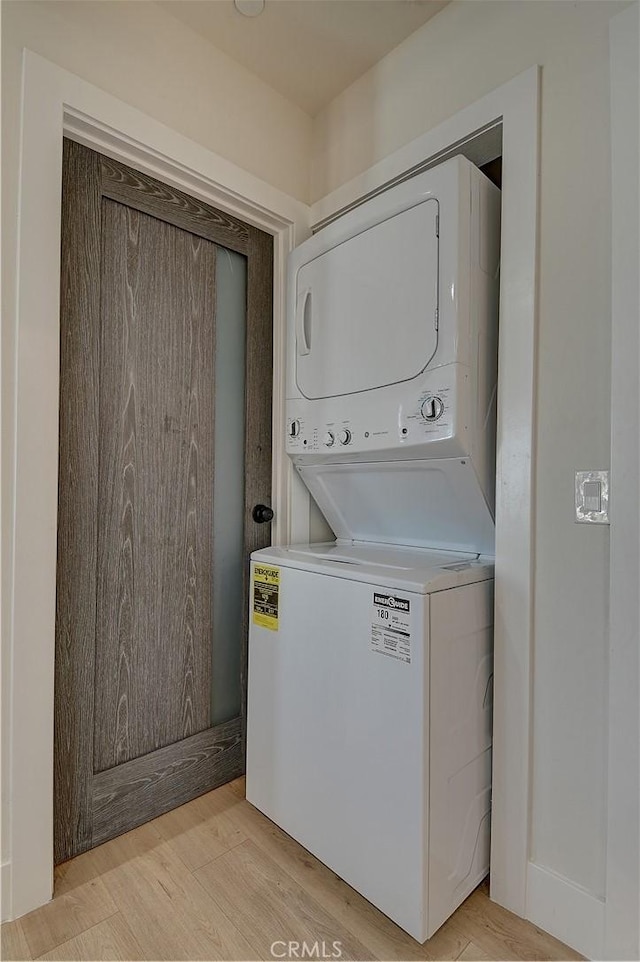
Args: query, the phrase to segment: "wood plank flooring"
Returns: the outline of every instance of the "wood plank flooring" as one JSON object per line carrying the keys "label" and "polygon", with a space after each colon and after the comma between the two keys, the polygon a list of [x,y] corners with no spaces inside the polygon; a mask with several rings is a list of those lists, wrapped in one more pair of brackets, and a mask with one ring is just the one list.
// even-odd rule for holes
{"label": "wood plank flooring", "polygon": [[486,881],[474,892],[443,927],[422,947],[254,808],[245,800],[243,779],[236,780],[56,868],[54,901],[16,921],[2,925],[2,960],[235,960],[274,959],[270,946],[276,941],[324,942],[329,956],[334,942],[340,942],[342,960],[476,960],[574,960],[582,957],[549,935],[490,902]]}

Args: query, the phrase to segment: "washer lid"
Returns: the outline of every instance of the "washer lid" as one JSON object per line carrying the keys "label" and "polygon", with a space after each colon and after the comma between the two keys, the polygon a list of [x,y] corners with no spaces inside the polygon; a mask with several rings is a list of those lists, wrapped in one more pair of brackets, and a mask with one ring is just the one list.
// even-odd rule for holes
{"label": "washer lid", "polygon": [[331,464],[301,466],[297,469],[338,539],[348,541],[383,543],[492,555],[494,550],[494,520],[470,458]]}
{"label": "washer lid", "polygon": [[424,594],[491,579],[494,574],[493,558],[455,552],[444,552],[393,545],[382,545],[336,542],[306,545],[295,545],[262,549],[252,554],[252,561],[257,563],[295,569],[347,580]]}
{"label": "washer lid", "polygon": [[285,551],[310,560],[323,560],[346,565],[376,565],[399,571],[412,570],[418,568],[427,569],[477,560],[479,556],[475,553],[436,550],[428,548],[419,548],[394,544],[378,544],[338,540],[334,542],[285,546]]}
{"label": "washer lid", "polygon": [[301,394],[310,400],[352,394],[412,379],[426,369],[437,348],[438,267],[437,199],[429,198],[358,233],[301,266],[295,276],[295,297],[296,381]]}

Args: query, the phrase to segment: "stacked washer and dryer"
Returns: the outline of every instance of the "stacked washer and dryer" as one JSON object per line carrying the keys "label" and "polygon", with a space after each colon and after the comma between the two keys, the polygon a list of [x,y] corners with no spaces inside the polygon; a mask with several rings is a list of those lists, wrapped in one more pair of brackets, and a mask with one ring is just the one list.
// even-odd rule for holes
{"label": "stacked washer and dryer", "polygon": [[288,280],[287,453],[336,535],[336,542],[265,549],[252,555],[248,688],[247,799],[416,939],[427,940],[488,872],[491,792],[494,501],[500,191],[461,155],[394,187],[344,215],[297,248],[290,257]]}

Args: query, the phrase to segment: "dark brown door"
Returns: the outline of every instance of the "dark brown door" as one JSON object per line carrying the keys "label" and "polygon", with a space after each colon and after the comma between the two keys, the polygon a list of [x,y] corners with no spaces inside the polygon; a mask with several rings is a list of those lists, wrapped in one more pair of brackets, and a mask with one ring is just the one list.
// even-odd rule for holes
{"label": "dark brown door", "polygon": [[244,770],[246,622],[240,632],[238,716],[212,725],[214,602],[216,567],[214,563],[215,435],[225,427],[225,411],[216,409],[216,265],[227,249],[246,258],[245,470],[242,563],[246,572],[249,552],[269,542],[269,526],[251,519],[255,503],[271,503],[272,237],[167,186],[77,144],[64,141],[61,303],[61,378],[55,705],[55,859],[57,863],[96,845],[238,775]]}

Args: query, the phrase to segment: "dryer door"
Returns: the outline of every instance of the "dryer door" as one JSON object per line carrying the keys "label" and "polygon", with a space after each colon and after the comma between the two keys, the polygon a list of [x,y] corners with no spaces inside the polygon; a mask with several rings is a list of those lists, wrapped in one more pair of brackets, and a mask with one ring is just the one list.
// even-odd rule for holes
{"label": "dryer door", "polygon": [[412,379],[425,369],[435,353],[437,345],[438,269],[437,200],[430,198],[359,233],[303,265],[296,274],[296,381],[301,394],[309,399],[327,398],[361,392]]}

